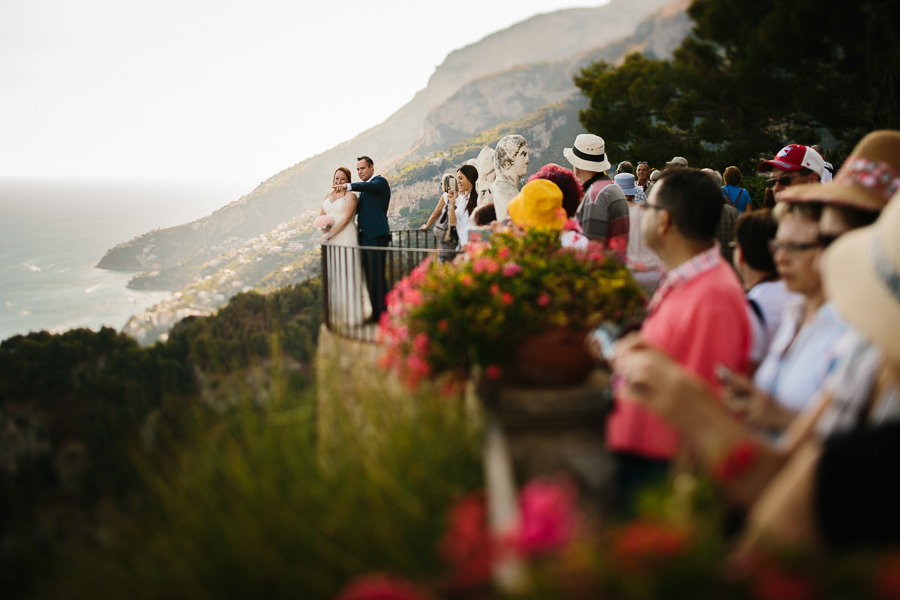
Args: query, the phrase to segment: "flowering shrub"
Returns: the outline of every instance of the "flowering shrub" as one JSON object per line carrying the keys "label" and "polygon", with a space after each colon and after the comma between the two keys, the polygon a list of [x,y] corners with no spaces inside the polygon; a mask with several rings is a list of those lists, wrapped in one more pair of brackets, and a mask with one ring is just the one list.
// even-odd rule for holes
{"label": "flowering shrub", "polygon": [[418,590],[415,586],[404,579],[392,577],[382,574],[372,574],[355,580],[348,584],[336,600],[428,600],[429,596]]}
{"label": "flowering shrub", "polygon": [[607,320],[621,322],[638,316],[644,308],[644,295],[617,254],[606,253],[600,244],[590,243],[582,250],[560,247],[560,232],[536,227],[525,233],[506,232],[493,235],[490,243],[469,243],[465,257],[449,263],[425,261],[387,295],[388,311],[382,316],[380,336],[385,352],[381,360],[382,366],[396,371],[410,386],[415,387],[424,378],[434,378],[447,374],[456,379],[463,379],[478,365],[490,379],[500,377],[513,349],[526,336],[553,328],[587,331]]}

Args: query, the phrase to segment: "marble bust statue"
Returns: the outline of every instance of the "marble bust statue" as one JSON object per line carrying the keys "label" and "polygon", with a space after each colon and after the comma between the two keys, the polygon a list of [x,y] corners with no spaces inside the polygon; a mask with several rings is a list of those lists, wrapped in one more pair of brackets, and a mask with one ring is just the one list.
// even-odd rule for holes
{"label": "marble bust statue", "polygon": [[476,189],[478,193],[478,206],[492,202],[490,187],[496,178],[496,171],[493,162],[495,152],[493,148],[486,146],[483,147],[475,161],[474,165],[478,171],[479,175],[476,185]]}
{"label": "marble bust statue", "polygon": [[522,136],[517,134],[511,134],[500,139],[496,146],[493,162],[496,172],[496,179],[490,186],[490,192],[495,208],[497,220],[501,221],[508,218],[507,208],[508,204],[518,193],[519,179],[526,175],[529,162],[528,147],[526,139]]}

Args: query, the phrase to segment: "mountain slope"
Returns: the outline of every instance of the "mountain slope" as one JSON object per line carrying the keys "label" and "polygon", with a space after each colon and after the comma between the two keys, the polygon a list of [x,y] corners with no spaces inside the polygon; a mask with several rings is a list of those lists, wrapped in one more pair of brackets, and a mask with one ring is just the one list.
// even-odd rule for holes
{"label": "mountain slope", "polygon": [[[117,246],[100,259],[99,267],[120,270],[151,271],[171,268],[191,259],[198,251],[205,258],[234,247],[244,240],[272,230],[280,223],[316,205],[325,191],[335,166],[353,163],[357,155],[366,154],[375,157],[379,171],[385,172],[405,161],[413,161],[428,155],[446,141],[452,143],[486,127],[524,116],[538,108],[574,94],[569,68],[562,74],[554,71],[547,61],[563,61],[632,34],[649,12],[670,4],[672,0],[613,0],[609,5],[591,9],[572,9],[534,17],[450,54],[433,75],[428,86],[386,121],[350,140],[274,175],[249,194],[206,217],[182,226],[151,232]],[[469,126],[461,128],[452,126],[439,138],[426,136],[426,119],[457,92],[474,93],[480,88],[466,85],[472,81],[489,81],[494,73],[503,80],[520,71],[542,71],[530,83],[533,94],[524,94],[516,101],[491,100],[491,94],[468,98],[469,109],[484,113]],[[430,121],[430,128],[446,119],[439,117]],[[544,64],[520,69],[516,65],[531,65]]]}

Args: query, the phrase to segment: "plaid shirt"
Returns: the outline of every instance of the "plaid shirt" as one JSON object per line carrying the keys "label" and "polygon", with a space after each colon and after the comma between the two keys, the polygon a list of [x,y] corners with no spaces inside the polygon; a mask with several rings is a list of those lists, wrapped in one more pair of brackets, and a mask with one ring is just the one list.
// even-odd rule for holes
{"label": "plaid shirt", "polygon": [[665,273],[662,278],[659,285],[648,306],[648,314],[653,312],[669,293],[673,290],[684,285],[701,274],[715,267],[721,260],[718,249],[715,245],[711,248],[697,255],[672,270]]}
{"label": "plaid shirt", "polygon": [[589,239],[603,243],[606,248],[616,250],[624,256],[628,245],[629,231],[629,208],[623,192],[609,177],[601,173],[584,184],[585,195],[575,214],[576,219]]}

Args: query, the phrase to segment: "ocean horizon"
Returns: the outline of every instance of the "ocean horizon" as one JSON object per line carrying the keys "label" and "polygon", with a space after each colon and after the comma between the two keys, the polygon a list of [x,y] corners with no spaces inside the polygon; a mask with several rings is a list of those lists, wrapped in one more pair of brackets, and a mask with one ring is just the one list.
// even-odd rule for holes
{"label": "ocean horizon", "polygon": [[44,330],[56,333],[82,327],[98,330],[105,325],[120,330],[131,317],[167,297],[170,293],[129,290],[126,285],[136,273],[97,269],[96,265],[108,250],[118,244],[155,229],[175,226],[201,218],[252,191],[234,182],[96,179],[0,178],[0,340],[19,334]]}

